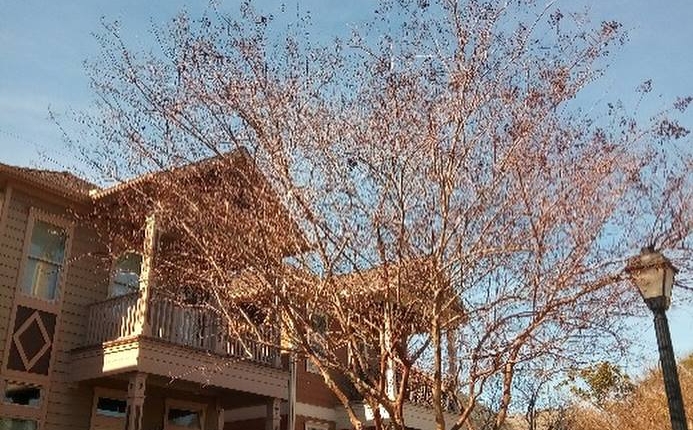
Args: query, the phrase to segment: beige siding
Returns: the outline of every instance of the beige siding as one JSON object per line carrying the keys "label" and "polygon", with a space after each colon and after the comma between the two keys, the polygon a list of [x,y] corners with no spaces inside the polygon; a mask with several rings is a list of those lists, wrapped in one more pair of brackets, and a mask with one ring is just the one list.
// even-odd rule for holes
{"label": "beige siding", "polygon": [[70,351],[83,345],[87,322],[88,308],[92,303],[105,299],[107,294],[107,272],[103,269],[104,264],[88,254],[98,251],[96,236],[80,226],[76,226],[73,231],[70,259],[71,263],[67,269],[67,277],[64,285],[62,309],[59,330],[56,337],[56,345],[46,422],[46,429],[88,429],[93,396],[92,391],[88,386],[81,386],[71,381],[71,360]]}
{"label": "beige siding", "polygon": [[5,221],[4,229],[0,234],[0,349],[2,360],[5,356],[5,349],[10,328],[10,322],[13,300],[16,287],[20,260],[22,255],[23,244],[28,216],[28,212],[21,203],[16,200],[16,192],[12,197],[7,207],[7,214],[1,214]]}
{"label": "beige siding", "polygon": [[52,378],[51,386],[48,401],[48,409],[44,426],[45,430],[64,429],[87,430],[89,426],[93,396],[92,387],[66,383],[63,375],[57,375]]}
{"label": "beige siding", "polygon": [[[75,382],[75,356],[71,351],[84,345],[89,305],[106,298],[109,263],[93,256],[106,254],[99,244],[97,235],[75,222],[61,294],[62,300],[54,342],[50,380],[46,385],[46,411],[43,430],[89,430],[94,392],[93,388],[85,382]],[[140,370],[168,377],[172,374],[204,385],[212,382],[216,385],[273,397],[286,397],[286,371],[254,365],[240,361],[220,364],[218,359],[180,347],[160,346],[157,342],[149,341],[141,353]],[[7,214],[2,216],[4,227],[0,233],[0,358],[4,358],[14,295],[16,290],[27,227],[30,212],[32,208],[71,219],[68,210],[33,192],[14,190],[7,206]],[[156,426],[162,422],[166,398],[204,402],[208,405],[206,417],[208,429],[216,428],[215,402],[211,395],[201,399],[193,393],[173,392],[157,387],[147,389],[147,406],[144,418],[145,424]],[[317,375],[305,373],[305,366],[299,366],[301,370],[298,390],[299,400],[315,405],[330,406],[336,402]],[[207,364],[206,372],[189,372],[201,364]],[[5,197],[0,193],[0,208]],[[103,360],[98,365],[103,372]]]}
{"label": "beige siding", "polygon": [[[62,306],[53,346],[53,354],[50,381],[46,388],[47,398],[47,412],[43,429],[88,429],[93,396],[91,387],[70,383],[70,350],[82,345],[86,326],[88,305],[106,297],[106,273],[100,268],[104,265],[86,255],[98,251],[96,237],[80,226],[75,226],[72,232],[71,248],[68,252],[67,275],[62,286]],[[40,197],[15,190],[12,194],[4,230],[0,236],[0,347],[4,353],[13,298],[18,280],[19,272],[30,209],[36,208],[43,212],[62,216],[69,220],[66,209],[41,199]]]}

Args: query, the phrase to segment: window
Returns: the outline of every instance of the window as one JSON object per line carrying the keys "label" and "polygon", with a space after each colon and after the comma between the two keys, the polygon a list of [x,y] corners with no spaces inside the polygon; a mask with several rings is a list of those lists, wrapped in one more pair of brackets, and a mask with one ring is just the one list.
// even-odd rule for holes
{"label": "window", "polygon": [[311,422],[306,422],[305,426],[305,430],[329,430],[329,426],[327,423]]}
{"label": "window", "polygon": [[[311,327],[311,346],[317,355],[321,354],[323,346],[320,339],[326,334],[328,325],[326,316],[322,314],[313,314],[310,319]],[[313,373],[319,374],[320,372],[317,366],[308,358],[306,358],[306,371]]]}
{"label": "window", "polygon": [[0,430],[36,430],[38,427],[36,421],[32,420],[12,418],[8,418],[0,417]]}
{"label": "window", "polygon": [[327,319],[325,315],[319,314],[313,314],[311,317],[311,327],[314,332],[321,335],[325,335],[327,331]]}
{"label": "window", "polygon": [[49,300],[55,300],[59,295],[60,274],[63,267],[67,237],[66,230],[38,219],[34,223],[21,285],[21,289],[24,294]]}
{"label": "window", "polygon": [[95,429],[124,429],[126,416],[127,406],[126,397],[128,392],[119,390],[114,390],[101,387],[95,387],[91,413],[91,423],[90,428]]}
{"label": "window", "polygon": [[168,411],[167,419],[169,424],[179,427],[182,427],[196,429],[201,429],[201,422],[200,411],[194,411],[182,409],[171,408]]}
{"label": "window", "polygon": [[109,296],[119,296],[128,294],[139,290],[139,280],[141,271],[142,257],[140,254],[130,252],[125,254],[118,259],[115,264],[113,274],[111,285],[109,289]]}
{"label": "window", "polygon": [[173,399],[166,399],[165,425],[163,429],[168,430],[199,429],[197,430],[204,430],[205,414],[205,404],[177,400]]}
{"label": "window", "polygon": [[115,399],[104,397],[99,397],[97,401],[96,414],[98,415],[115,418],[121,418],[126,416],[126,409],[127,405],[126,400],[120,399]]}
{"label": "window", "polygon": [[316,374],[320,374],[320,371],[318,367],[308,358],[307,357],[305,363],[305,367],[307,372]]}
{"label": "window", "polygon": [[8,382],[5,387],[4,391],[3,402],[7,404],[11,404],[24,406],[37,407],[40,405],[41,399],[41,391],[40,387],[24,384],[19,384]]}

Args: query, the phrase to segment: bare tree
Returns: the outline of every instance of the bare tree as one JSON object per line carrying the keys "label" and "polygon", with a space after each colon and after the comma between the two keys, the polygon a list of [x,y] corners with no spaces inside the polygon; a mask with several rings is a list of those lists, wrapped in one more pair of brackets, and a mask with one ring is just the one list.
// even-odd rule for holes
{"label": "bare tree", "polygon": [[375,427],[405,428],[403,405],[418,394],[416,381],[426,380],[438,429],[476,428],[479,401],[490,391],[498,391],[491,428],[502,427],[513,398],[518,367],[540,361],[565,367],[622,346],[621,315],[631,313],[634,296],[620,275],[625,259],[650,241],[685,256],[690,250],[689,200],[691,153],[674,142],[688,132],[669,115],[686,108],[691,98],[682,99],[646,124],[639,124],[616,105],[597,118],[581,110],[575,98],[600,74],[609,51],[621,42],[621,27],[614,21],[593,26],[581,16],[533,1],[499,3],[443,1],[382,1],[372,22],[346,40],[322,47],[305,38],[300,24],[273,38],[272,18],[244,3],[236,17],[217,11],[195,20],[183,14],[155,34],[162,51],[148,54],[129,51],[116,25],[104,25],[103,56],[91,73],[99,113],[82,118],[89,133],[81,141],[85,156],[104,177],[120,181],[145,174],[98,207],[94,221],[113,227],[107,241],[126,249],[131,230],[123,222],[156,213],[167,240],[156,260],[159,289],[185,295],[197,290],[202,300],[240,330],[248,330],[267,343],[260,329],[269,317],[281,323],[285,350],[310,360],[347,410],[355,429],[363,426],[353,408],[355,398],[371,406]]}

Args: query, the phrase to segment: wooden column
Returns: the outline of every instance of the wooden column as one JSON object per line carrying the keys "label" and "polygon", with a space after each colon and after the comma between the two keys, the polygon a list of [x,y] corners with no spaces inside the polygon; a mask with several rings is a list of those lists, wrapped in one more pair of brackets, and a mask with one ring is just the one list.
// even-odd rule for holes
{"label": "wooden column", "polygon": [[149,311],[148,307],[152,289],[154,285],[153,268],[156,250],[157,240],[157,226],[155,214],[151,214],[146,218],[141,271],[140,273],[139,294],[137,305],[137,319],[138,323],[134,334],[151,336],[151,327],[147,316]]}
{"label": "wooden column", "polygon": [[[387,367],[385,371],[385,380],[386,385],[385,388],[388,399],[393,401],[396,399],[397,387],[395,363],[390,353],[388,353],[387,363]],[[384,342],[385,350],[390,351],[392,347],[392,334],[393,330],[392,325],[392,312],[390,304],[386,303],[385,309]]]}
{"label": "wooden column", "polygon": [[220,400],[218,398],[216,403],[217,421],[217,430],[222,430],[224,429],[225,421],[225,410],[222,405]]}
{"label": "wooden column", "polygon": [[126,430],[143,430],[142,417],[144,409],[145,392],[146,384],[146,374],[138,372],[131,376],[130,377],[128,385],[126,419]]}
{"label": "wooden column", "polygon": [[266,417],[265,430],[280,430],[281,408],[281,400],[277,398],[272,398],[268,400],[266,408]]}
{"label": "wooden column", "polygon": [[287,430],[295,430],[296,408],[297,370],[297,360],[295,355],[292,351],[289,355],[289,370],[288,393],[288,402],[287,425]]}

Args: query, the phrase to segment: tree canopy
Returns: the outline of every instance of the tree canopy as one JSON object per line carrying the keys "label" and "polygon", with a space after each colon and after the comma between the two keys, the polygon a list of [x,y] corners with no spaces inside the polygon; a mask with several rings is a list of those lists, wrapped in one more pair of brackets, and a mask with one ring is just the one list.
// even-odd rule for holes
{"label": "tree canopy", "polygon": [[[674,119],[692,100],[681,98],[643,124],[616,103],[601,111],[582,108],[576,99],[607,65],[609,52],[623,42],[623,30],[617,22],[588,23],[583,17],[540,2],[420,1],[379,1],[371,22],[346,39],[320,45],[305,36],[303,20],[286,29],[272,27],[273,17],[244,2],[236,14],[214,10],[199,18],[182,14],[154,33],[159,50],[143,53],[129,49],[117,24],[106,24],[100,37],[104,56],[90,68],[97,110],[82,117],[86,132],[77,144],[102,177],[120,180],[159,171],[150,181],[131,183],[132,193],[98,216],[132,218],[153,211],[163,221],[174,251],[157,259],[163,274],[206,292],[210,307],[225,316],[238,315],[249,325],[257,323],[235,291],[240,276],[265,296],[251,295],[282,323],[284,350],[312,361],[347,410],[355,428],[362,426],[352,407],[359,398],[374,410],[376,426],[405,427],[403,405],[412,396],[414,373],[430,385],[438,429],[457,429],[466,426],[502,426],[520,380],[538,368],[565,369],[623,347],[622,315],[633,314],[637,297],[622,275],[625,260],[646,243],[665,249],[683,268],[690,249],[691,153],[677,143],[688,131]],[[480,398],[490,402],[496,412],[489,423],[472,420]],[[212,172],[203,161],[211,156],[223,167]],[[640,90],[645,98],[651,89],[646,82]]]}

